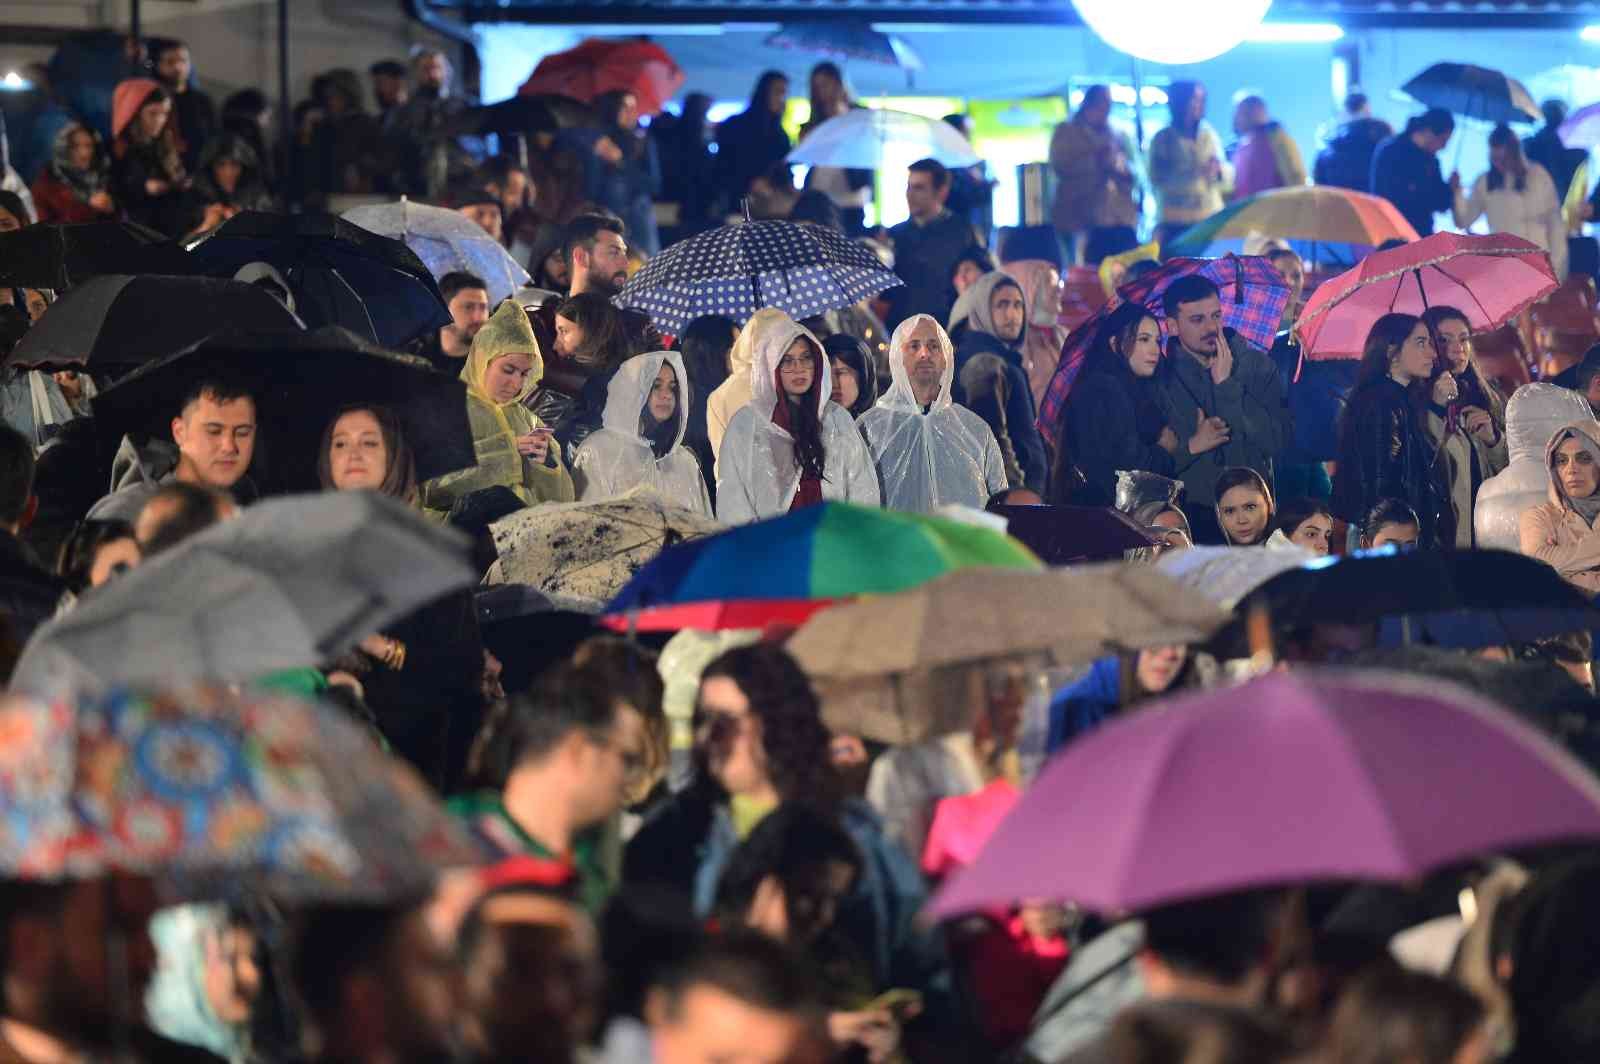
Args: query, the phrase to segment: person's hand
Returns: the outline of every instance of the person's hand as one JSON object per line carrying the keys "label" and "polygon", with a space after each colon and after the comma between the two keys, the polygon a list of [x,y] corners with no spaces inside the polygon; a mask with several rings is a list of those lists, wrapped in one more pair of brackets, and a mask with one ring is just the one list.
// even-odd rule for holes
{"label": "person's hand", "polygon": [[1485,443],[1492,445],[1496,442],[1497,432],[1492,416],[1486,411],[1477,407],[1467,406],[1460,411],[1460,418],[1467,431]]}
{"label": "person's hand", "polygon": [[1442,373],[1436,380],[1433,386],[1431,394],[1433,403],[1440,406],[1446,406],[1455,401],[1459,394],[1459,388],[1453,375],[1449,373]]}
{"label": "person's hand", "polygon": [[603,161],[614,166],[620,163],[624,157],[620,148],[610,137],[602,136],[594,144],[594,154]]}
{"label": "person's hand", "polygon": [[154,178],[150,178],[145,181],[144,187],[146,194],[153,197],[158,197],[167,194],[171,187],[168,182]]}
{"label": "person's hand", "polygon": [[1182,443],[1170,426],[1164,426],[1157,442],[1160,447],[1170,454],[1175,455],[1179,453]]}
{"label": "person's hand", "polygon": [[83,397],[83,382],[76,371],[67,370],[54,373],[52,377],[57,384],[65,398],[70,402],[76,402]]}
{"label": "person's hand", "polygon": [[102,190],[91,196],[87,202],[90,208],[100,213],[115,213],[115,204],[109,192]]}
{"label": "person's hand", "polygon": [[516,443],[520,454],[532,460],[537,464],[544,464],[548,456],[551,433],[549,429],[542,428],[517,438]]}
{"label": "person's hand", "polygon": [[828,1030],[830,1038],[841,1049],[858,1045],[864,1049],[871,1064],[883,1064],[891,1058],[899,1047],[900,1028],[889,1011],[866,1011],[851,1013],[831,1013],[828,1018]]}
{"label": "person's hand", "polygon": [[1191,437],[1188,443],[1188,449],[1191,455],[1201,454],[1222,446],[1229,442],[1230,435],[1228,425],[1222,418],[1208,417],[1203,410],[1197,412],[1197,427],[1195,435]]}
{"label": "person's hand", "polygon": [[199,229],[208,231],[216,228],[232,217],[233,211],[226,205],[219,203],[207,204]]}
{"label": "person's hand", "polygon": [[326,680],[330,687],[343,687],[353,693],[358,699],[365,701],[364,685],[352,674],[339,669],[326,674]]}
{"label": "person's hand", "polygon": [[1225,335],[1218,338],[1217,351],[1210,364],[1210,372],[1213,383],[1219,385],[1225,382],[1231,375],[1234,363],[1234,359]]}
{"label": "person's hand", "polygon": [[866,763],[868,759],[867,752],[861,738],[851,735],[837,735],[831,740],[829,748],[831,764],[837,769],[845,769]]}
{"label": "person's hand", "polygon": [[380,661],[384,660],[390,652],[392,641],[383,635],[375,633],[365,638],[358,644],[359,649],[371,657]]}

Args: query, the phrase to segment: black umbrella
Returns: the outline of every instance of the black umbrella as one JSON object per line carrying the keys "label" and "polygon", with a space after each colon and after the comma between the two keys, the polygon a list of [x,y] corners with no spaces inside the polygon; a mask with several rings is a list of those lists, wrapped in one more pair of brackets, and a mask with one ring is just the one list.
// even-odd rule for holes
{"label": "black umbrella", "polygon": [[341,326],[370,342],[397,349],[452,321],[432,274],[402,241],[379,236],[338,217],[319,213],[295,215],[245,211],[222,225],[189,252],[193,265],[189,272],[215,277],[232,277],[243,266],[256,261],[269,263],[284,275],[295,297],[296,311],[310,328],[331,325]]}
{"label": "black umbrella", "polygon": [[1120,559],[1125,551],[1152,546],[1152,541],[1142,528],[1128,516],[1114,509],[1093,507],[1008,505],[995,507],[993,512],[1008,519],[1007,532],[1027,546],[1047,565],[1060,565],[1097,560]]}
{"label": "black umbrella", "polygon": [[258,286],[230,280],[162,275],[107,275],[91,279],[60,298],[14,347],[3,365],[48,370],[85,368],[115,376],[148,362],[187,349],[214,334],[232,329],[261,333],[302,331],[304,325],[277,299]]}
{"label": "black umbrella", "polygon": [[465,384],[432,369],[425,360],[372,346],[340,328],[324,328],[309,332],[269,334],[227,333],[142,367],[94,399],[95,420],[106,435],[166,438],[185,392],[197,378],[211,371],[240,379],[254,387],[264,445],[270,452],[274,467],[267,479],[270,489],[317,488],[316,450],[327,424],[340,407],[359,401],[384,405],[395,412],[414,454],[419,479],[429,479],[476,464],[466,409]]}
{"label": "black umbrella", "polygon": [[1468,64],[1443,62],[1434,64],[1403,85],[1403,91],[1426,106],[1442,108],[1455,114],[1490,122],[1523,123],[1541,120],[1541,112],[1526,88],[1519,82],[1498,71]]}
{"label": "black umbrella", "polygon": [[99,222],[82,224],[38,224],[0,235],[0,287],[48,288],[62,291],[100,274],[132,274],[150,272],[186,273],[184,252],[158,232],[132,222]]}
{"label": "black umbrella", "polygon": [[566,96],[546,94],[513,97],[490,105],[466,108],[448,124],[449,135],[531,135],[543,133],[554,134],[564,129],[590,127],[597,124],[595,113],[589,105]]}

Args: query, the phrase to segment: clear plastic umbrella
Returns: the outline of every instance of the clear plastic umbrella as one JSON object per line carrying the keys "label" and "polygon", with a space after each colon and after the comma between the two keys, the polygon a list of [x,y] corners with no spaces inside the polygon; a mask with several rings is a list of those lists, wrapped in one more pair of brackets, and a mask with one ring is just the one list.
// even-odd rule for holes
{"label": "clear plastic umbrella", "polygon": [[345,220],[377,234],[402,241],[415,253],[437,280],[449,272],[466,271],[481,277],[487,284],[490,297],[496,302],[508,297],[530,280],[528,272],[481,226],[452,210],[402,200],[354,208],[341,215]]}
{"label": "clear plastic umbrella", "polygon": [[973,147],[958,131],[943,121],[891,109],[857,108],[824,122],[811,132],[787,157],[788,162],[820,166],[878,170],[898,159],[928,157],[950,167],[970,167],[982,161]]}

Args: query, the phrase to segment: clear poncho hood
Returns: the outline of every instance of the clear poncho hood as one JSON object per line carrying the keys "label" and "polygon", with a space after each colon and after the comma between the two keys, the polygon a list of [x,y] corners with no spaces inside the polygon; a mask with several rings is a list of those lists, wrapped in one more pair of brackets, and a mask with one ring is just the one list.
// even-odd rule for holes
{"label": "clear poncho hood", "polygon": [[602,420],[603,428],[635,439],[647,448],[651,442],[640,435],[640,419],[646,409],[653,384],[663,364],[671,367],[678,384],[678,396],[674,413],[675,431],[671,451],[681,446],[686,429],[686,413],[690,400],[689,385],[684,364],[679,352],[657,351],[636,356],[625,361],[616,371],[608,384],[607,401]]}

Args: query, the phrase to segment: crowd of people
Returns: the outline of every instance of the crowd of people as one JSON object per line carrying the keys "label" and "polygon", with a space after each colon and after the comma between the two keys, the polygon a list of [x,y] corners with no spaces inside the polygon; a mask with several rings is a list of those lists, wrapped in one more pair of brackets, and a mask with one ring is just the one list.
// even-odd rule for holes
{"label": "crowd of people", "polygon": [[[401,362],[461,402],[472,464],[419,477],[425,438],[377,395],[305,421],[255,375],[218,363],[186,380],[155,438],[104,439],[94,403],[119,383],[99,368],[0,371],[0,663],[147,564],[247,512],[284,479],[383,496],[464,533],[477,575],[496,562],[495,523],[517,514],[648,496],[704,525],[743,526],[834,502],[986,525],[1022,507],[1108,509],[1147,540],[1128,566],[1211,545],[1316,558],[1363,550],[1512,549],[1548,565],[1591,600],[1600,589],[1600,345],[1560,384],[1536,381],[1508,398],[1478,363],[1471,317],[1450,305],[1376,320],[1359,361],[1302,363],[1292,325],[1304,295],[1306,264],[1282,241],[1264,251],[1291,296],[1270,351],[1224,325],[1222,291],[1199,272],[1174,279],[1155,306],[1125,302],[1072,333],[1063,324],[1063,270],[1135,249],[1147,179],[1164,241],[1240,197],[1309,180],[1300,152],[1259,95],[1237,101],[1231,150],[1207,123],[1204,85],[1171,86],[1172,120],[1141,153],[1110,122],[1110,90],[1095,86],[1052,140],[1058,242],[991,247],[982,225],[983,175],[920,159],[906,173],[907,221],[881,234],[865,232],[873,173],[820,167],[798,188],[787,165],[786,76],[764,73],[746,108],[711,130],[703,95],[643,128],[632,92],[594,100],[594,122],[484,158],[442,52],[372,66],[373,112],[355,71],[320,76],[282,154],[267,140],[267,100],[246,91],[217,108],[193,80],[188,48],[162,40],[113,92],[109,136],[68,115],[26,197],[0,190],[0,231],[125,219],[178,239],[207,234],[240,212],[324,207],[341,195],[413,196],[461,212],[526,267],[533,283],[497,302],[486,279],[461,269],[437,276],[442,326],[417,335]],[[1109,913],[1039,897],[937,924],[924,912],[932,893],[971,862],[990,806],[1015,802],[1047,760],[1119,717],[1178,692],[1227,682],[1210,648],[1181,644],[1118,652],[1030,698],[1020,663],[975,668],[954,732],[890,745],[832,726],[782,627],[650,638],[526,627],[507,639],[466,589],[432,601],[330,660],[234,681],[333,704],[438,793],[482,857],[419,895],[383,905],[287,908],[261,895],[162,909],[149,878],[0,882],[0,1062],[140,1060],[801,1064],[823,1060],[1160,1064],[1577,1064],[1600,1055],[1600,922],[1593,916],[1600,862],[1593,848],[1492,855],[1413,884],[1285,883]],[[901,284],[802,320],[770,305],[741,320],[707,312],[671,331],[618,297],[641,263],[672,242],[749,212],[880,244]],[[1313,164],[1320,184],[1354,173],[1427,234],[1439,212],[1534,239],[1565,273],[1566,225],[1549,216],[1560,178],[1502,127],[1491,134],[1492,169],[1467,190],[1438,171],[1454,120],[1430,110],[1395,135],[1352,97],[1349,119]],[[1593,715],[1592,637],[1580,632],[1504,648],[1503,701],[1558,689],[1562,712]],[[1374,662],[1376,631],[1335,619],[1282,635],[1286,667]],[[7,351],[58,308],[58,292],[0,288],[0,336]],[[810,74],[811,125],[857,108],[839,68],[822,62]],[[1431,962],[1398,947],[1401,933],[1460,911],[1464,936]],[[1055,424],[1041,423],[1041,399],[1074,344],[1086,353]],[[305,470],[262,469],[288,425],[316,449]],[[268,268],[237,275],[287,301],[300,281]],[[804,557],[763,557],[760,566],[804,567]]]}

